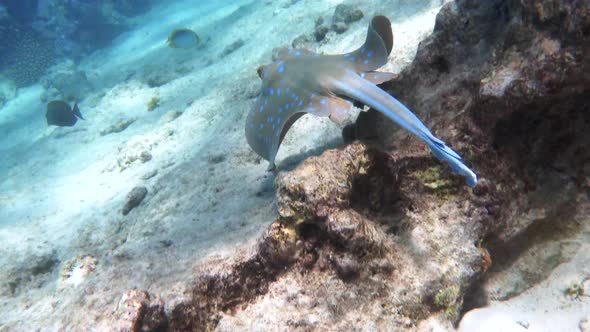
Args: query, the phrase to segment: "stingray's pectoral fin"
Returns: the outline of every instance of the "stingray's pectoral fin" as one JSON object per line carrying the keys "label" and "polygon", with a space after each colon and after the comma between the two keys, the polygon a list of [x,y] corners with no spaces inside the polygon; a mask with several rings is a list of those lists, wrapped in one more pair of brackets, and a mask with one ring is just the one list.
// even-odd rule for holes
{"label": "stingray's pectoral fin", "polygon": [[449,147],[441,140],[431,135],[425,135],[421,137],[429,147],[433,153],[439,160],[448,162],[450,166],[454,173],[464,176],[468,185],[473,188],[477,183],[477,175],[469,168],[461,162],[460,157],[456,152]]}
{"label": "stingray's pectoral fin", "polygon": [[368,28],[366,40],[362,47],[346,56],[355,63],[358,72],[366,72],[378,69],[387,63],[387,59],[393,47],[393,36],[389,19],[384,16],[374,16]]}
{"label": "stingray's pectoral fin", "polygon": [[328,116],[333,122],[340,126],[343,126],[344,122],[350,115],[350,111],[353,106],[352,102],[346,100],[331,94],[326,95],[322,94],[313,96],[304,109],[305,112],[322,117]]}
{"label": "stingray's pectoral fin", "polygon": [[303,56],[316,55],[318,54],[314,52],[309,50],[300,48],[296,48],[284,47],[273,53],[272,60],[274,61],[285,60],[296,57]]}
{"label": "stingray's pectoral fin", "polygon": [[345,122],[350,116],[350,111],[353,106],[352,102],[335,96],[326,98],[326,106],[329,110],[329,114],[328,116],[330,120],[339,126],[343,128]]}

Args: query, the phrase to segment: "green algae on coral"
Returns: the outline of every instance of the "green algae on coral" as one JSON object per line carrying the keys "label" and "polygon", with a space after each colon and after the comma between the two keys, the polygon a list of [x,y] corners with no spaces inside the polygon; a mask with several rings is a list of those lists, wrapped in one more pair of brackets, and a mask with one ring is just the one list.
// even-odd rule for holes
{"label": "green algae on coral", "polygon": [[413,173],[416,178],[426,187],[432,190],[436,196],[440,198],[444,201],[452,200],[455,194],[459,187],[458,187],[455,179],[450,177],[446,174],[441,166],[433,166],[423,170],[418,170]]}
{"label": "green algae on coral", "polygon": [[445,309],[445,317],[451,321],[455,321],[458,317],[461,301],[459,297],[459,287],[455,285],[440,289],[434,298],[434,304],[438,307]]}

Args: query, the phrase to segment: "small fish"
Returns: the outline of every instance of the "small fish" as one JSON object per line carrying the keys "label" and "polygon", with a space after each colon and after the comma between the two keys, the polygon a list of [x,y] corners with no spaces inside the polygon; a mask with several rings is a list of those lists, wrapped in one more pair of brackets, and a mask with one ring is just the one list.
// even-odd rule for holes
{"label": "small fish", "polygon": [[167,40],[167,45],[172,48],[178,48],[187,49],[194,48],[199,45],[200,39],[198,36],[193,30],[185,28],[180,29],[176,29],[171,32]]}
{"label": "small fish", "polygon": [[393,36],[389,19],[383,16],[375,16],[369,25],[365,43],[355,51],[340,55],[320,55],[310,51],[299,49],[284,49],[280,51],[276,62],[258,69],[258,73],[262,81],[262,90],[254,108],[248,114],[246,122],[246,138],[251,148],[258,154],[269,162],[269,170],[275,169],[274,161],[279,147],[286,133],[293,123],[303,115],[309,113],[319,116],[327,116],[334,122],[341,125],[348,116],[353,103],[349,100],[355,100],[365,104],[382,113],[425,142],[438,159],[448,162],[454,172],[465,177],[468,185],[474,187],[477,182],[477,175],[461,162],[461,157],[441,140],[434,136],[428,128],[402,103],[381,89],[376,85],[394,78],[396,74],[374,71],[386,64],[393,45]]}
{"label": "small fish", "polygon": [[73,109],[66,102],[57,100],[59,101],[52,101],[47,104],[46,118],[48,125],[62,126],[74,126],[79,118],[83,120],[84,119],[78,107],[76,102]]}

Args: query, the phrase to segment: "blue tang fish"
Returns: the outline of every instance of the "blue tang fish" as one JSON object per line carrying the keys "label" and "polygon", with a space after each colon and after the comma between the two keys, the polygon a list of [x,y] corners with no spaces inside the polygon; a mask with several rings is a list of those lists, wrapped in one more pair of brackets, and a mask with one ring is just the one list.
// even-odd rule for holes
{"label": "blue tang fish", "polygon": [[60,127],[67,126],[72,127],[77,123],[78,119],[85,120],[78,107],[77,102],[72,109],[67,102],[59,100],[48,102],[46,109],[46,116],[47,124],[49,125],[62,126]]}
{"label": "blue tang fish", "polygon": [[258,69],[258,73],[262,81],[262,89],[255,106],[246,117],[246,138],[251,148],[259,155],[269,161],[269,171],[275,168],[274,162],[279,147],[286,133],[295,121],[308,112],[317,116],[327,116],[336,123],[340,124],[347,118],[352,105],[350,99],[361,102],[380,112],[425,142],[438,159],[448,162],[454,172],[465,177],[468,185],[472,187],[477,184],[477,175],[461,161],[461,157],[441,140],[433,135],[429,129],[402,103],[381,89],[376,85],[395,78],[395,74],[374,71],[386,64],[393,45],[393,36],[389,19],[383,16],[375,16],[369,25],[365,43],[355,51],[341,55],[321,55],[302,49],[284,49],[280,51],[276,62]]}

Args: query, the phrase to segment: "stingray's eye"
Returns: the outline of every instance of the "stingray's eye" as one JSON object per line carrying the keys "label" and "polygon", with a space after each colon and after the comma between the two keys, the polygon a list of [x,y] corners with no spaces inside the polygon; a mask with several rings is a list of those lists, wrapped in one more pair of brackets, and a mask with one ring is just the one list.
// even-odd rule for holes
{"label": "stingray's eye", "polygon": [[264,66],[259,66],[257,70],[257,71],[259,78],[263,79],[261,78],[263,78],[264,70],[265,70]]}

